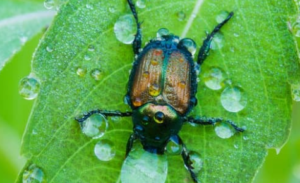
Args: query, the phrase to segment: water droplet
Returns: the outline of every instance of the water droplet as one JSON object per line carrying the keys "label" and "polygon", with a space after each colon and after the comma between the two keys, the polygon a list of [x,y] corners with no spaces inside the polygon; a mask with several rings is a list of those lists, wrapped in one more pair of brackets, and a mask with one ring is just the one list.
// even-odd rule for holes
{"label": "water droplet", "polygon": [[182,89],[184,89],[186,86],[186,82],[184,81],[180,81],[182,82],[178,82],[177,86]]}
{"label": "water droplet", "polygon": [[167,177],[168,169],[168,163],[166,155],[160,155],[152,153],[145,151],[141,148],[137,148],[136,150],[132,150],[129,154],[128,156],[123,163],[121,170],[121,182],[124,183],[140,182],[147,183],[165,183]]}
{"label": "water droplet", "polygon": [[47,46],[46,49],[48,52],[52,52],[53,50],[51,46]]}
{"label": "water droplet", "polygon": [[238,145],[236,144],[234,144],[234,148],[237,149],[238,149]]}
{"label": "water droplet", "polygon": [[93,45],[89,45],[88,50],[88,51],[92,52],[95,51],[95,47]]}
{"label": "water droplet", "polygon": [[91,56],[88,54],[87,53],[84,57],[84,60],[88,60],[86,61],[91,60]]}
{"label": "water droplet", "polygon": [[291,32],[292,32],[294,36],[299,37],[300,37],[300,16],[296,16],[292,17],[289,23],[289,28]]}
{"label": "water droplet", "polygon": [[234,135],[235,132],[231,125],[227,124],[229,123],[222,122],[220,123],[218,123],[215,128],[215,131],[218,137],[219,136],[221,138],[225,139],[229,138]]}
{"label": "water droplet", "polygon": [[232,34],[236,37],[239,37],[239,34],[237,33]]}
{"label": "water droplet", "polygon": [[44,7],[47,9],[52,9],[55,5],[56,4],[54,0],[45,0],[44,3]]}
{"label": "water droplet", "polygon": [[38,94],[40,88],[40,84],[37,79],[33,78],[35,77],[28,76],[20,80],[19,87],[19,93],[24,99],[31,100],[36,98]]}
{"label": "water droplet", "polygon": [[168,143],[166,147],[166,153],[169,155],[180,155],[182,151],[182,145],[179,144],[178,141],[175,140],[171,138],[171,139]]}
{"label": "water droplet", "polygon": [[137,107],[142,105],[142,100],[139,98],[135,98],[133,101],[133,105]]}
{"label": "water droplet", "polygon": [[298,101],[299,103],[300,99],[300,85],[291,85],[291,87],[292,97],[294,101]]}
{"label": "water droplet", "polygon": [[243,90],[239,87],[230,87],[232,86],[225,88],[221,95],[221,103],[222,105],[227,111],[232,112],[238,112],[245,108],[245,107],[247,104],[247,97]]}
{"label": "water droplet", "polygon": [[109,12],[111,13],[115,13],[116,11],[115,7],[112,6],[108,8]]}
{"label": "water droplet", "polygon": [[86,4],[86,8],[89,9],[93,10],[93,6],[89,4]]}
{"label": "water droplet", "polygon": [[213,67],[211,68],[203,74],[203,79],[205,83],[205,85],[209,88],[213,90],[218,90],[222,88],[223,88],[225,79],[223,75],[223,71],[220,69],[216,67]]}
{"label": "water droplet", "polygon": [[114,145],[111,141],[104,139],[105,140],[101,140],[95,145],[94,152],[97,158],[102,161],[110,161],[114,157],[116,152],[114,146]]}
{"label": "water droplet", "polygon": [[46,182],[44,178],[44,174],[42,170],[34,164],[32,164],[25,170],[24,170],[22,178],[22,182],[25,183],[42,183]]}
{"label": "water droplet", "polygon": [[203,161],[198,153],[193,151],[190,151],[189,156],[190,154],[190,159],[192,163],[193,168],[192,171],[196,174],[198,174],[203,167]]}
{"label": "water droplet", "polygon": [[133,41],[135,37],[136,32],[136,28],[135,21],[132,15],[130,14],[126,14],[128,15],[121,16],[114,25],[114,32],[116,36],[117,39],[121,42],[125,44],[131,44]]}
{"label": "water droplet", "polygon": [[181,11],[177,13],[177,16],[179,21],[183,21],[186,17],[186,14],[182,11]]}
{"label": "water droplet", "polygon": [[275,148],[277,156],[279,154],[282,148],[283,147],[277,147],[279,148]]}
{"label": "water droplet", "polygon": [[138,0],[136,1],[136,5],[138,8],[142,8],[141,9],[146,7],[145,2],[144,0]]}
{"label": "water droplet", "polygon": [[221,23],[222,22],[228,17],[229,13],[227,11],[223,11],[219,13],[216,17],[216,19],[217,23]]}
{"label": "water droplet", "polygon": [[81,77],[84,77],[87,71],[85,68],[78,67],[76,70],[76,74]]}
{"label": "water droplet", "polygon": [[158,96],[160,93],[160,89],[159,85],[155,84],[152,84],[149,88],[149,94],[152,96]]}
{"label": "water droplet", "polygon": [[82,121],[81,128],[82,126],[82,131],[86,136],[94,138],[99,138],[103,136],[106,131],[108,127],[108,123],[106,118],[103,115],[99,114],[94,114],[91,116],[83,122]]}
{"label": "water droplet", "polygon": [[102,78],[102,73],[99,69],[95,69],[91,71],[91,77],[98,81],[99,80]]}
{"label": "water droplet", "polygon": [[212,50],[216,50],[222,48],[224,45],[224,36],[220,33],[216,33],[211,43],[211,48]]}
{"label": "water droplet", "polygon": [[185,38],[181,40],[180,39],[179,45],[183,46],[184,47],[193,55],[195,54],[197,46],[196,47],[196,43],[191,39],[189,38]]}
{"label": "water droplet", "polygon": [[20,40],[21,44],[25,44],[25,42],[29,39],[25,36],[21,36],[23,37],[20,37]]}
{"label": "water droplet", "polygon": [[158,30],[156,35],[158,39],[159,38],[163,38],[161,37],[165,36],[169,35],[169,30],[165,28],[162,28]]}

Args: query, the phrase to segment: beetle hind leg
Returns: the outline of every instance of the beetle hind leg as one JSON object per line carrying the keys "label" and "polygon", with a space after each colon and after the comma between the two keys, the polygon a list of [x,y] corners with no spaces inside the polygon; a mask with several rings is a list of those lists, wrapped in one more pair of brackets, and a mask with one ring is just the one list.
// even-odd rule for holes
{"label": "beetle hind leg", "polygon": [[211,45],[212,40],[215,34],[218,33],[222,26],[227,23],[234,14],[232,11],[227,17],[227,18],[217,25],[211,33],[207,35],[206,39],[203,42],[203,44],[199,51],[197,63],[200,65],[202,64],[208,55]]}
{"label": "beetle hind leg", "polygon": [[245,131],[245,129],[237,126],[233,121],[229,120],[224,120],[221,118],[211,118],[201,117],[196,119],[192,117],[188,117],[186,120],[186,122],[197,124],[204,125],[212,125],[214,126],[215,124],[223,121],[231,125],[237,132],[241,132]]}
{"label": "beetle hind leg", "polygon": [[132,13],[135,19],[137,27],[137,32],[134,39],[133,44],[133,51],[135,55],[139,54],[141,46],[142,40],[142,36],[141,32],[140,23],[138,20],[138,16],[134,3],[133,4],[132,0],[127,0],[128,3],[130,7]]}
{"label": "beetle hind leg", "polygon": [[193,163],[190,158],[190,155],[186,147],[181,138],[177,135],[177,137],[179,141],[179,145],[182,145],[182,150],[181,155],[183,159],[185,167],[187,168],[190,173],[190,174],[192,178],[195,183],[198,183],[198,180],[196,175],[194,171],[193,172],[194,167],[193,166],[192,167]]}

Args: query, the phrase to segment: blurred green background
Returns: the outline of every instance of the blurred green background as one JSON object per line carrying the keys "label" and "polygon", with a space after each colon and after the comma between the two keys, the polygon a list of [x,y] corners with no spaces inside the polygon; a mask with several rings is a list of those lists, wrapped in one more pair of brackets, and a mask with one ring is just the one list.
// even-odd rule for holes
{"label": "blurred green background", "polygon": [[[0,73],[1,94],[0,95],[0,175],[0,183],[10,183],[14,182],[25,161],[19,154],[21,142],[22,134],[25,128],[34,101],[28,101],[22,98],[18,93],[18,87],[20,79],[30,74],[31,61],[32,55],[42,35],[42,33],[26,43],[23,49],[11,59]],[[259,170],[258,175],[255,179],[254,183],[300,183],[300,102],[294,104],[293,109],[293,128],[289,140],[277,156],[275,149],[269,150],[269,154],[262,168]]]}

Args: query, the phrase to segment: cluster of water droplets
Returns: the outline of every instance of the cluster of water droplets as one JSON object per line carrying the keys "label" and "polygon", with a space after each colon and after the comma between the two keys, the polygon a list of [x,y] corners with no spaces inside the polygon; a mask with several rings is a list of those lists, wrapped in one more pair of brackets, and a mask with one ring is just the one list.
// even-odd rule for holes
{"label": "cluster of water droplets", "polygon": [[100,139],[95,145],[94,149],[94,153],[97,158],[102,161],[110,161],[115,155],[116,151],[113,142],[107,139],[102,139],[102,138],[105,134],[108,128],[108,121],[105,116],[104,116],[100,114],[94,114],[82,122],[80,124],[81,129],[83,134],[91,138],[96,139]]}
{"label": "cluster of water droplets", "polygon": [[46,181],[44,177],[44,173],[39,167],[34,164],[29,165],[23,172],[22,177],[22,183],[46,183]]}
{"label": "cluster of water droplets", "polygon": [[227,80],[225,76],[224,77],[224,73],[220,68],[216,67],[213,67],[208,70],[204,72],[203,77],[204,82],[207,87],[213,90],[219,90],[226,86],[221,95],[221,103],[224,108],[225,109],[230,112],[238,112],[244,109],[247,104],[247,96],[241,87],[232,85],[231,81]]}

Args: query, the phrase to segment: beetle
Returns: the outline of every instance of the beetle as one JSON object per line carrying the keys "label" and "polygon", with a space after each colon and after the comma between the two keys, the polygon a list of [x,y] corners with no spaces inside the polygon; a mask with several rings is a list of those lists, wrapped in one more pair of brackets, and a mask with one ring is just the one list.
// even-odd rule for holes
{"label": "beetle", "polygon": [[[128,140],[126,150],[126,158],[133,147],[134,140],[139,139],[144,149],[149,152],[159,154],[163,154],[169,141],[173,141],[182,146],[181,156],[194,182],[198,182],[190,159],[189,152],[178,134],[185,122],[203,125],[213,125],[224,120],[221,118],[211,118],[201,117],[195,118],[188,115],[197,103],[196,92],[197,94],[197,72],[195,68],[199,67],[204,61],[208,55],[213,37],[231,18],[234,13],[232,12],[208,34],[201,47],[198,54],[197,62],[195,64],[186,42],[195,42],[187,38],[179,40],[179,36],[169,35],[164,35],[159,39],[152,39],[141,51],[142,37],[140,23],[138,19],[138,15],[134,4],[131,0],[127,0],[128,3],[136,22],[137,30],[133,43],[133,51],[136,56],[129,78],[127,94],[125,99],[133,112],[127,112],[100,110],[95,110],[87,112],[80,118],[75,118],[80,124],[92,115],[97,113],[107,117],[132,117],[133,127],[133,131]],[[225,121],[230,124],[237,132],[242,132],[245,130],[239,127],[229,120]]]}

